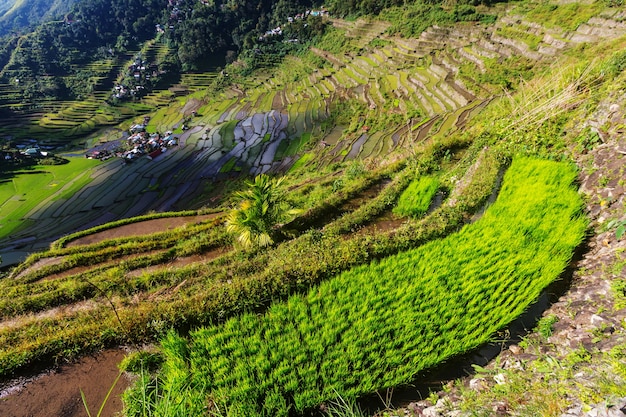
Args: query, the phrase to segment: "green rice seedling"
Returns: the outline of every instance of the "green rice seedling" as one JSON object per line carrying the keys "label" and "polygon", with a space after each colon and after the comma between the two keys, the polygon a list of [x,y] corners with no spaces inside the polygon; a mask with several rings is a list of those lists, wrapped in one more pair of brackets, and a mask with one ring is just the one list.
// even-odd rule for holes
{"label": "green rice seedling", "polygon": [[[0,373],[7,374],[31,364],[74,355],[114,343],[139,342],[160,336],[168,327],[185,328],[222,321],[245,310],[263,311],[272,300],[284,299],[293,292],[302,291],[346,269],[420,245],[435,238],[439,238],[457,229],[482,197],[490,195],[496,178],[488,170],[482,173],[470,198],[458,206],[443,206],[419,221],[407,223],[397,231],[353,236],[349,239],[313,231],[268,250],[245,252],[231,252],[205,263],[192,265],[182,268],[145,273],[136,279],[123,278],[120,272],[159,261],[156,254],[125,261],[113,275],[109,274],[106,269],[90,271],[85,275],[93,282],[103,286],[116,304],[124,329],[120,325],[108,304],[98,297],[87,300],[88,309],[85,315],[71,304],[53,320],[37,322],[44,327],[34,331],[38,315],[1,332],[0,343],[8,348],[0,353]],[[321,215],[326,204],[342,204],[368,187],[400,169],[405,164],[401,163],[382,171],[369,172],[359,181],[346,181],[345,191],[332,196],[313,211]],[[53,293],[74,301],[72,280],[80,281],[80,276],[73,276],[57,283],[52,284],[63,291]],[[188,230],[183,228],[159,235],[158,242],[185,236]],[[59,254],[79,254],[83,248],[72,247],[59,250]],[[94,250],[116,246],[109,242],[93,245]],[[426,149],[419,155],[429,155],[439,149],[440,145]],[[121,239],[122,245],[130,251],[132,239]],[[199,226],[189,229],[201,233],[211,225]],[[150,245],[149,238],[140,237],[141,245]],[[314,374],[301,376],[307,380],[317,379]],[[304,393],[297,398],[312,398],[313,394]],[[324,348],[316,345],[315,351]],[[483,180],[482,174],[491,180]]]}
{"label": "green rice seedling", "polygon": [[413,176],[411,169],[406,169],[396,175],[394,179],[375,197],[369,200],[354,211],[344,215],[324,228],[325,233],[332,233],[340,234],[349,232],[356,226],[366,224],[394,205],[399,195],[406,187],[410,182]]}
{"label": "green rice seedling", "polygon": [[247,313],[218,325],[192,332],[189,341],[174,335],[168,336],[163,348],[175,356],[168,358],[159,377],[171,397],[180,398],[189,415],[202,415],[207,397],[229,416],[267,416],[303,412],[340,396],[348,401],[381,388],[410,383],[417,373],[487,342],[493,335],[522,313],[547,285],[557,279],[569,261],[573,250],[582,240],[587,224],[582,214],[582,201],[572,185],[576,177],[576,170],[568,164],[519,158],[509,168],[499,197],[480,220],[447,237],[345,272],[314,287],[307,294],[291,296],[286,302],[274,303],[263,316]]}
{"label": "green rice seedling", "polygon": [[424,214],[430,206],[431,202],[439,187],[439,182],[436,178],[430,177],[421,177],[418,179],[413,181],[401,195],[396,206],[393,210],[394,214],[401,216],[407,216],[418,217]]}

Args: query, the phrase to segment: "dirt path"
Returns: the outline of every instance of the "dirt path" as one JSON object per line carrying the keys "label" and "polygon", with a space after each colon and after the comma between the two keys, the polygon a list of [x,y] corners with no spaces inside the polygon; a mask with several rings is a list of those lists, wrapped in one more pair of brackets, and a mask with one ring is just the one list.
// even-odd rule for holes
{"label": "dirt path", "polygon": [[152,266],[134,270],[127,273],[127,277],[138,277],[145,273],[150,273],[161,270],[180,268],[193,264],[202,262],[205,263],[228,252],[228,250],[223,248],[219,248],[214,250],[190,256],[178,258],[163,264],[154,265]]}
{"label": "dirt path", "polygon": [[214,219],[222,213],[213,213],[213,214],[194,216],[187,216],[163,218],[143,221],[121,226],[95,233],[79,238],[68,243],[68,247],[80,245],[86,245],[100,242],[107,239],[119,238],[133,236],[140,236],[147,235],[172,229],[188,224],[197,224],[207,220]]}
{"label": "dirt path", "polygon": [[[101,352],[95,355],[82,358],[75,363],[63,365],[54,371],[48,372],[28,381],[23,380],[17,381],[0,391],[0,416],[5,417],[83,417],[87,416],[81,397],[81,389],[84,393],[91,415],[96,415],[110,388],[114,383],[119,374],[117,365],[125,355],[125,351],[121,349],[113,349]],[[110,397],[105,406],[101,417],[111,417],[117,414],[122,408],[121,393],[131,384],[123,375],[116,384]]]}

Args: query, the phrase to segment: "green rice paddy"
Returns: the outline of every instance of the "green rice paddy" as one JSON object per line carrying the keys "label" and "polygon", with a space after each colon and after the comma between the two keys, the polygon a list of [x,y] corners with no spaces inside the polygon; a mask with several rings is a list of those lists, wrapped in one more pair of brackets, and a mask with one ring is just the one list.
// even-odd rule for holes
{"label": "green rice paddy", "polygon": [[45,202],[68,198],[91,181],[90,170],[102,162],[78,157],[69,157],[70,163],[63,165],[55,165],[35,166],[32,171],[18,171],[12,174],[11,181],[0,183],[0,238],[5,238],[15,231],[20,229],[28,218],[29,213],[39,205]]}
{"label": "green rice paddy", "polygon": [[[515,160],[505,176],[503,188],[496,202],[479,221],[448,237],[346,272],[315,287],[305,295],[291,297],[287,302],[274,304],[264,315],[244,314],[224,323],[192,332],[189,340],[170,334],[162,343],[165,362],[159,377],[157,398],[151,391],[155,389],[148,381],[127,398],[130,402],[129,416],[139,415],[142,405],[154,416],[201,416],[208,410],[232,417],[283,416],[306,412],[319,404],[336,398],[353,399],[386,387],[409,384],[418,373],[479,346],[517,317],[537,298],[545,287],[558,278],[568,264],[573,250],[583,239],[587,223],[582,214],[582,202],[573,185],[577,171],[569,164],[519,158]],[[153,401],[139,403],[147,394]]]}

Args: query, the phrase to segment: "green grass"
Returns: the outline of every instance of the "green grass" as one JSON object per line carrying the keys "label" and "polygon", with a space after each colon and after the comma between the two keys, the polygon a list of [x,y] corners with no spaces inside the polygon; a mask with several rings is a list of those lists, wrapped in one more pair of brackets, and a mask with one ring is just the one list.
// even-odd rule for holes
{"label": "green grass", "polygon": [[[573,250],[582,240],[587,222],[582,216],[582,201],[573,187],[577,172],[571,165],[531,159],[516,159],[506,175],[500,197],[481,220],[446,238],[346,272],[315,287],[308,294],[293,296],[286,302],[273,304],[265,315],[245,314],[218,325],[191,332],[189,341],[171,333],[162,343],[165,360],[159,379],[160,397],[175,400],[152,403],[151,415],[205,415],[207,410],[227,416],[286,416],[307,411],[338,397],[353,399],[386,387],[410,383],[419,372],[479,346],[523,312],[540,294],[545,287],[559,277],[569,261]],[[136,409],[149,387],[144,386],[126,397],[131,410]]]}
{"label": "green grass", "polygon": [[306,153],[299,158],[298,159],[292,166],[289,170],[294,172],[305,165],[314,158],[314,154],[310,153]]}
{"label": "green grass", "polygon": [[396,215],[418,217],[424,214],[430,206],[432,200],[439,187],[439,182],[436,178],[430,177],[421,177],[410,184],[405,191],[401,194],[397,204],[393,211]]}
{"label": "green grass", "polygon": [[525,13],[525,18],[531,21],[539,23],[549,28],[561,28],[570,31],[575,31],[579,26],[598,14],[606,8],[605,3],[598,1],[589,3],[573,2],[572,3],[558,4],[550,2],[527,2],[518,6],[516,10],[518,12]]}
{"label": "green grass", "polygon": [[286,149],[283,150],[279,148],[280,153],[280,157],[292,156],[296,154],[302,150],[308,143],[311,138],[311,134],[305,131],[301,136],[296,138],[292,138],[288,143]]}
{"label": "green grass", "polygon": [[539,45],[542,41],[542,37],[528,32],[524,27],[517,28],[505,27],[498,27],[496,30],[496,34],[508,38],[523,41],[532,51],[537,51]]}
{"label": "green grass", "polygon": [[[351,234],[390,208],[413,177],[415,170],[398,174],[396,170],[375,178],[365,175],[360,179],[359,187],[348,182],[346,173],[341,177],[338,170],[346,165],[330,163],[332,147],[324,151],[310,150],[309,137],[294,132],[296,127],[310,131],[311,107],[321,102],[314,91],[306,86],[312,72],[305,62],[287,60],[290,64],[278,78],[287,90],[279,93],[288,99],[284,104],[292,109],[289,130],[292,139],[283,141],[279,150],[279,156],[302,155],[289,172],[287,178],[294,190],[291,196],[309,211],[301,217],[301,230],[315,229],[291,240],[291,235],[278,245],[258,253],[238,253],[230,249],[228,238],[220,231],[203,232],[198,229],[190,229],[186,232],[179,231],[166,235],[157,235],[143,239],[110,241],[104,244],[87,248],[61,249],[62,244],[40,256],[42,258],[59,256],[64,258],[59,265],[38,268],[17,280],[6,280],[1,284],[0,311],[10,320],[17,314],[24,314],[24,319],[13,328],[0,329],[0,375],[8,375],[34,364],[44,364],[78,355],[103,346],[126,343],[152,342],[170,327],[183,330],[222,321],[246,311],[264,312],[272,300],[285,300],[289,294],[302,293],[286,306],[294,306],[293,311],[302,313],[302,305],[320,305],[327,302],[312,293],[305,295],[309,288],[331,278],[352,291],[351,282],[361,282],[360,274],[373,268],[388,275],[391,281],[382,285],[399,284],[398,288],[404,288],[412,297],[414,288],[394,272],[392,262],[408,261],[411,266],[410,271],[418,270],[425,261],[438,262],[430,252],[443,243],[432,243],[414,252],[408,252],[370,267],[365,267],[333,279],[341,271],[421,245],[435,238],[441,238],[459,228],[490,195],[502,161],[480,165],[472,183],[459,198],[456,206],[446,204],[421,219],[407,219],[403,226],[388,234],[384,232]],[[567,118],[544,117],[542,113],[529,123],[518,123],[512,117],[524,118],[526,113],[533,115],[534,103],[541,103],[540,96],[529,94],[528,100],[515,102],[511,96],[510,107],[501,104],[502,109],[480,119],[463,133],[440,134],[411,149],[398,149],[397,154],[383,155],[391,160],[399,158],[423,175],[435,175],[445,181],[453,176],[451,172],[438,172],[442,167],[440,163],[447,150],[456,156],[460,154],[473,156],[451,168],[450,163],[443,165],[444,169],[452,168],[455,180],[462,178],[466,170],[476,159],[478,150],[489,144],[491,150],[506,148],[507,155],[514,151],[535,154],[540,152],[549,157],[562,159],[566,132],[561,129]],[[402,371],[406,382],[407,375],[420,369],[420,363],[411,370],[395,367],[390,371],[373,372],[372,368],[362,367],[367,375],[342,377],[345,367],[345,358],[361,341],[356,339],[329,343],[329,353],[334,352],[334,357],[311,357],[302,369],[302,378],[310,376],[311,362],[336,370],[338,379],[355,382],[350,387],[340,386],[345,383],[332,380],[326,386],[313,386],[302,382],[302,391],[293,391],[293,398],[284,393],[293,386],[293,370],[283,365],[283,358],[288,357],[288,362],[300,363],[299,351],[291,358],[289,348],[282,348],[293,337],[290,326],[301,321],[292,320],[285,325],[284,339],[276,338],[272,353],[279,358],[269,358],[273,370],[285,373],[276,377],[286,378],[260,394],[255,391],[247,392],[243,402],[232,396],[244,395],[226,384],[210,392],[214,401],[231,402],[235,401],[243,407],[252,401],[252,407],[258,407],[256,400],[267,394],[262,400],[277,407],[296,408],[296,393],[299,407],[308,407],[323,398],[333,398],[335,394],[347,395],[347,401],[369,389],[367,385],[379,387],[393,381]],[[407,65],[404,72],[398,72],[392,64],[376,58],[376,78],[383,81],[380,94],[375,87],[370,92],[375,99],[378,109],[369,112],[363,100],[340,96],[345,86],[334,87],[328,80],[317,80],[321,84],[328,85],[329,90],[339,90],[328,96],[336,98],[323,110],[331,116],[321,131],[331,131],[338,126],[349,126],[348,133],[353,133],[367,124],[373,132],[386,134],[406,123],[406,114],[391,112],[397,108],[408,108],[410,100],[416,101],[415,97],[393,99],[392,87],[408,87],[408,76],[417,72],[427,78],[429,89],[439,81],[436,77],[423,69]],[[35,127],[41,134],[49,134],[53,129],[65,135],[68,131],[64,126],[76,125],[72,132],[77,135],[102,123],[112,123],[116,120],[136,116],[141,118],[151,107],[133,102],[118,108],[111,108],[80,124],[82,113],[91,111],[90,103],[66,103],[67,111],[61,111],[62,105],[55,103],[58,119],[50,121],[49,129]],[[272,93],[261,97],[259,91],[245,88],[243,99],[228,92],[215,94],[200,90],[193,96],[205,100],[194,123],[215,127],[226,110],[232,117],[248,103],[252,112],[270,104]],[[485,60],[488,70],[486,74],[479,74],[474,69],[460,68],[465,79],[492,84],[499,96],[501,85],[508,89],[515,87],[521,79],[529,80],[537,71],[538,64],[522,58],[510,58],[500,62]],[[168,131],[183,118],[182,111],[186,98],[173,100],[171,105],[152,114],[149,131]],[[523,225],[524,231],[516,229],[511,242],[522,245],[519,249],[523,256],[528,241],[542,242],[551,232],[545,228],[525,223],[526,219],[515,219],[508,221],[515,226]],[[601,93],[603,82],[619,75],[624,66],[623,54],[616,57],[602,77],[596,77],[593,84],[585,84],[572,91]],[[199,264],[167,270],[165,264],[177,257],[202,254],[216,248],[221,252],[218,258]],[[328,50],[342,60],[346,51],[357,52],[351,40],[338,30],[325,41],[329,44]],[[255,328],[237,340],[227,339],[236,348],[239,339],[244,343],[251,341],[260,331],[275,323],[269,315],[258,318],[244,316],[244,320],[250,319]],[[359,193],[383,178],[392,182],[378,194],[356,208],[352,205],[345,209]],[[457,244],[458,251],[450,254],[450,259],[467,255],[466,267],[474,266],[476,260],[462,250],[465,243],[457,236],[463,236],[469,243],[473,238],[468,231],[443,240],[449,245]],[[372,314],[386,323],[389,314],[403,318],[406,310],[397,309],[396,299],[387,298],[382,301],[388,308],[380,310],[378,305],[372,307]],[[2,182],[0,188],[8,197],[2,199],[6,204],[0,213],[21,209],[23,205],[22,196],[8,192],[14,185]],[[477,298],[474,308],[484,311],[491,309],[494,321],[512,312],[502,312],[498,306],[493,308],[492,300]],[[545,92],[560,91],[562,86],[551,74],[536,90]],[[55,198],[66,198],[89,177],[86,173],[81,179],[64,189],[67,195],[58,192],[48,197],[51,201]],[[219,126],[230,147],[236,121],[226,120]],[[84,266],[89,270],[60,279],[49,279],[57,272],[66,272],[77,266]],[[389,340],[405,343],[403,329],[391,335],[378,335],[378,340],[385,343]],[[517,293],[510,293],[507,287],[495,297],[503,303],[516,302]],[[433,278],[418,276],[417,280],[424,286],[423,291],[430,290],[429,279],[445,281],[446,278],[432,274]],[[62,307],[57,314],[49,314],[47,319],[37,318],[37,312],[57,306]],[[524,260],[510,269],[512,279],[519,279],[518,271],[525,272]],[[350,315],[356,329],[363,329],[375,336],[378,329],[366,327]],[[275,377],[261,368],[259,388]],[[342,72],[345,82],[349,76],[365,76],[356,67]],[[73,303],[85,302],[94,309],[85,311],[73,310]],[[380,301],[377,293],[364,292],[365,303]],[[475,280],[483,271],[478,270],[462,282],[478,286]],[[363,351],[373,361],[393,361],[393,356],[372,359],[369,345]],[[314,328],[312,339],[324,341],[324,329]],[[372,42],[372,46],[385,47],[391,55],[391,41]],[[20,189],[39,190],[42,184],[26,182]],[[206,405],[206,392],[192,391],[190,397],[196,396]],[[440,122],[439,126],[445,128],[457,121],[455,116]],[[460,303],[453,296],[450,301],[438,299],[442,304],[454,307]],[[270,314],[287,316],[283,315],[284,305],[270,309]],[[396,355],[398,346],[385,346],[381,351]],[[425,298],[437,299],[437,292],[417,292]],[[104,298],[104,294],[110,297],[118,310],[114,313]],[[190,378],[184,377],[188,382],[204,382],[199,373]],[[497,237],[489,236],[496,247],[507,247]],[[203,367],[206,363],[195,357],[187,363]],[[318,287],[332,294],[334,284],[329,283]],[[447,354],[444,348],[453,342],[442,340],[440,356]],[[144,178],[136,184],[139,192],[147,187]],[[546,113],[559,110],[559,105],[548,105]],[[160,267],[137,276],[141,268]],[[376,153],[378,148],[367,143],[367,152]],[[379,161],[367,161],[367,173]],[[533,191],[529,197],[534,198],[535,183],[531,183],[526,189]],[[559,203],[567,191],[551,198]],[[457,334],[457,340],[464,341],[468,334]],[[318,138],[318,130],[313,130],[313,145]],[[347,211],[339,220],[332,220],[343,210]],[[181,341],[177,346],[187,350],[187,342]],[[573,107],[567,103],[562,108],[569,113]],[[489,333],[489,325],[475,331]],[[336,300],[345,302],[343,294],[337,293]],[[348,293],[360,301],[362,297],[355,292]],[[346,390],[334,394],[329,387]],[[320,73],[331,75],[330,70],[320,68]],[[493,249],[476,246],[487,254]],[[315,345],[295,343],[294,346],[310,347]],[[528,294],[524,302],[530,302],[534,293]],[[43,180],[52,178],[50,174],[41,174]],[[91,281],[102,290],[97,290],[85,280]],[[525,178],[516,178],[523,188]],[[328,160],[317,160],[318,152]],[[90,172],[84,168],[74,168],[78,172]],[[227,326],[239,326],[238,319]],[[303,98],[305,93],[310,96],[307,104]],[[47,198],[42,194],[37,194],[37,200]],[[526,84],[523,92],[533,91]],[[362,290],[371,291],[366,282]],[[312,320],[308,322],[314,327],[319,323]],[[223,352],[223,347],[218,345],[216,352]],[[398,23],[407,16],[398,15]],[[243,380],[242,387],[249,383],[249,379]],[[462,292],[454,293],[456,297],[464,296]],[[557,212],[564,207],[556,207],[553,211]],[[307,320],[315,317],[306,313]],[[237,363],[230,367],[236,372]],[[228,170],[235,166],[231,160]],[[428,352],[430,344],[421,351]],[[409,356],[410,360],[419,360],[414,356]],[[121,205],[116,204],[114,210],[120,209]],[[111,182],[110,190],[117,186]],[[207,369],[215,366],[209,362]],[[58,191],[63,185],[54,186]],[[424,343],[416,336],[417,343]],[[200,86],[203,80],[195,80]],[[494,279],[494,285],[502,282]],[[115,317],[118,311],[121,321]],[[346,324],[340,322],[337,329]],[[270,82],[273,88],[278,83]],[[472,229],[474,234],[481,229]],[[215,331],[222,334],[218,326]],[[450,178],[447,185],[454,183]],[[620,85],[619,80],[612,85]],[[348,154],[346,149],[340,154]],[[519,284],[516,280],[512,288]],[[131,259],[126,256],[138,256]],[[393,329],[393,322],[388,327]],[[188,393],[181,390],[181,395]],[[477,85],[468,81],[471,86]],[[409,152],[411,156],[405,160]],[[451,283],[459,283],[451,279]],[[436,324],[435,317],[431,321]],[[50,167],[42,168],[49,171]]]}
{"label": "green grass", "polygon": [[[20,278],[3,281],[0,293],[9,296],[1,299],[5,315],[12,316],[19,311],[31,314],[17,326],[0,330],[0,374],[7,375],[29,366],[69,358],[110,345],[153,340],[169,328],[187,328],[222,320],[249,308],[265,309],[271,300],[283,299],[290,293],[301,291],[348,268],[410,248],[454,231],[491,192],[496,177],[488,170],[481,170],[480,180],[471,192],[455,206],[442,207],[424,218],[393,233],[358,234],[347,238],[330,233],[310,232],[263,251],[249,253],[233,251],[221,226],[204,232],[197,228],[180,228],[159,235],[110,240],[94,245],[54,249],[28,258],[31,265],[39,259],[62,257],[60,264],[33,269]],[[294,172],[293,185],[311,179],[325,184],[320,195],[312,200],[313,207],[301,215],[298,230],[308,230],[312,224],[329,223],[337,209],[372,185],[403,168],[405,164],[396,164],[382,170],[366,171],[351,180],[347,174],[343,188],[337,192],[329,192],[333,179],[329,171],[316,169],[311,173],[301,170]],[[402,179],[377,203],[343,222],[343,228],[356,224],[385,207],[407,183]],[[165,264],[175,258],[199,254],[218,249],[218,257],[211,261],[172,269]],[[54,306],[71,306],[43,321],[36,313]],[[428,160],[431,152],[439,153],[440,145],[425,148],[420,155]],[[75,266],[82,269],[64,278],[54,277],[55,273],[68,271]],[[71,308],[74,302],[84,299],[89,310]],[[306,194],[307,185],[289,194]],[[447,146],[460,146],[452,136]],[[116,310],[103,297],[107,293]],[[152,271],[140,272],[145,267],[157,267]],[[345,172],[353,172],[353,164]]]}
{"label": "green grass", "polygon": [[91,181],[89,175],[90,169],[100,164],[100,161],[77,157],[71,157],[69,164],[50,166],[36,166],[32,169],[39,173],[28,173],[28,171],[17,171],[10,182],[0,183],[0,204],[2,209],[0,213],[0,238],[6,237],[21,227],[26,216],[42,202],[68,198]]}
{"label": "green grass", "polygon": [[239,122],[238,120],[230,120],[221,127],[220,132],[222,140],[223,148],[227,150],[232,149],[235,145],[235,137],[234,132],[236,127]]}
{"label": "green grass", "polygon": [[[50,252],[51,256],[62,257],[61,262],[35,269],[10,282],[0,282],[0,287],[3,291],[0,301],[0,317],[8,317],[29,312],[34,313],[63,304],[76,302],[99,295],[98,288],[105,288],[118,294],[129,294],[147,290],[159,285],[170,284],[172,276],[167,274],[147,279],[141,276],[132,278],[124,275],[124,270],[131,270],[158,264],[213,248],[228,239],[224,230],[209,223],[179,228],[179,230],[164,232],[148,236],[114,240],[79,248],[70,248]],[[91,270],[82,270],[63,278],[45,281],[40,279],[55,274],[86,266],[92,266]],[[124,256],[129,254],[140,255],[121,261]]]}
{"label": "green grass", "polygon": [[222,173],[228,173],[232,171],[233,171],[238,160],[236,157],[233,157],[227,161],[221,168],[219,172]]}

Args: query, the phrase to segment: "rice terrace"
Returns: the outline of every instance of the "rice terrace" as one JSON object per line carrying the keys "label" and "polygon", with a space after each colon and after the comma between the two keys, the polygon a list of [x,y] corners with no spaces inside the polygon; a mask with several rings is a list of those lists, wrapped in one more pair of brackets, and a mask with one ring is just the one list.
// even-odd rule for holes
{"label": "rice terrace", "polygon": [[256,9],[243,1],[168,0],[156,1],[78,0],[49,8],[58,14],[15,30],[24,2],[0,2],[0,34],[5,41],[0,57],[0,415],[288,417],[497,416],[626,416],[626,24],[622,1],[421,2],[261,1]]}

